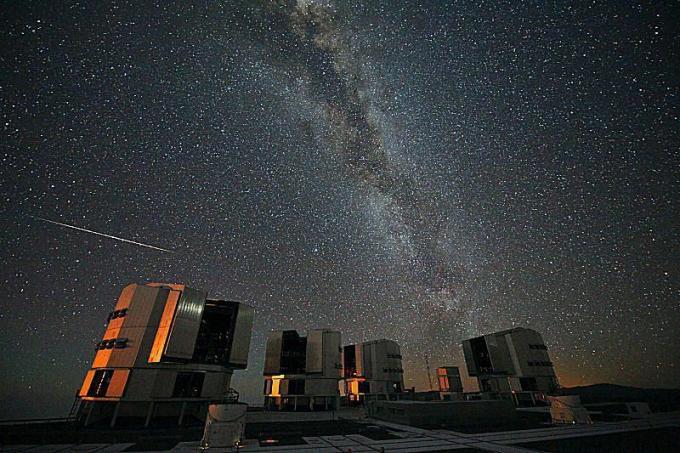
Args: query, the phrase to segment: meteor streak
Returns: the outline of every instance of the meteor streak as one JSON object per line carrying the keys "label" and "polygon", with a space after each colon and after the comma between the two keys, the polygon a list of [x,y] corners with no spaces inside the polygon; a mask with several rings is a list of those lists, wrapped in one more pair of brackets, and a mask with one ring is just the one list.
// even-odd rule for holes
{"label": "meteor streak", "polygon": [[68,224],[55,221],[40,217],[34,216],[29,216],[35,219],[45,222],[81,231],[108,238],[114,239],[119,241],[128,243],[169,253],[174,253],[173,251],[151,245],[142,243],[119,237],[83,228]]}

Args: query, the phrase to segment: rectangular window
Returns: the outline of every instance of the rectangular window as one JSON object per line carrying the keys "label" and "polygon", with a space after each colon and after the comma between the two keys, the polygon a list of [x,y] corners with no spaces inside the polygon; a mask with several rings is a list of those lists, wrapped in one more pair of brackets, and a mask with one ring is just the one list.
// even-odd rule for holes
{"label": "rectangular window", "polygon": [[234,302],[213,300],[209,300],[205,304],[202,315],[193,353],[192,362],[227,366],[231,352],[234,332],[238,314],[238,304]]}
{"label": "rectangular window", "polygon": [[305,395],[305,379],[294,379],[289,381],[288,390],[288,395]]}
{"label": "rectangular window", "polygon": [[114,349],[112,348],[119,349],[126,348],[128,340],[127,338],[119,338],[113,339],[103,340],[97,343],[94,350],[109,349]]}
{"label": "rectangular window", "polygon": [[524,391],[536,391],[538,390],[537,383],[536,379],[531,377],[521,377],[520,380],[521,389]]}
{"label": "rectangular window", "polygon": [[356,356],[356,345],[349,345],[344,347],[343,353],[344,357],[344,378],[350,378],[357,375]]}
{"label": "rectangular window", "polygon": [[89,389],[86,396],[93,397],[103,397],[105,396],[111,380],[114,370],[96,370]]}
{"label": "rectangular window", "polygon": [[177,375],[172,395],[174,397],[200,397],[204,381],[205,375],[204,373],[196,372],[179,372]]}
{"label": "rectangular window", "polygon": [[306,369],[306,357],[307,337],[300,337],[296,331],[284,331],[282,337],[281,355],[280,364],[280,370],[282,374],[304,374]]}
{"label": "rectangular window", "polygon": [[450,387],[449,386],[449,381],[447,376],[438,376],[438,384],[440,391],[444,392],[448,392]]}
{"label": "rectangular window", "polygon": [[107,323],[108,323],[113,319],[119,318],[121,317],[125,317],[127,313],[127,308],[119,310],[117,310],[109,313],[107,317]]}
{"label": "rectangular window", "polygon": [[493,368],[488,347],[486,343],[485,337],[480,337],[469,340],[474,362],[480,373],[493,373]]}
{"label": "rectangular window", "polygon": [[358,389],[359,393],[367,394],[370,393],[370,383],[366,381],[360,381],[358,385]]}

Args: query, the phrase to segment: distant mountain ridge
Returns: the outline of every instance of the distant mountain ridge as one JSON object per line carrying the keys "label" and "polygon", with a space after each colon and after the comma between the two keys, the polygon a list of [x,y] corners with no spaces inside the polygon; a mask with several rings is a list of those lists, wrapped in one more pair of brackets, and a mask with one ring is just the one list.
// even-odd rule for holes
{"label": "distant mountain ridge", "polygon": [[579,395],[583,404],[592,404],[608,402],[627,402],[638,401],[647,402],[652,410],[658,412],[674,410],[680,410],[680,389],[668,389],[642,388],[603,383],[591,385],[567,388],[562,388],[562,394],[568,394]]}

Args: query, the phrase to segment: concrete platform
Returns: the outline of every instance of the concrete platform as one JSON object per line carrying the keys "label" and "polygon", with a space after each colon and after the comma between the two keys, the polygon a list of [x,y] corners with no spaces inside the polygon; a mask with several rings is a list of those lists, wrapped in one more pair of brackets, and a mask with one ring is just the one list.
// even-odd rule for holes
{"label": "concrete platform", "polygon": [[[565,451],[561,446],[571,449],[571,445],[578,445],[578,451],[589,452],[609,449],[608,445],[615,446],[609,451],[618,451],[629,442],[648,447],[653,451],[677,451],[674,440],[680,432],[680,412],[654,414],[646,419],[584,425],[550,426],[543,428],[470,434],[443,429],[431,430],[374,420],[362,421],[368,426],[379,426],[390,438],[375,439],[359,434],[347,434],[304,436],[298,444],[262,446],[255,440],[247,440],[239,451],[300,452],[369,452],[419,452],[452,451],[463,453],[485,451],[504,453],[516,453],[536,451]],[[114,444],[10,445],[0,447],[0,451],[41,453],[46,452],[89,451],[100,453],[124,451],[136,447],[133,443]],[[169,452],[199,452],[199,441],[178,442]],[[210,449],[206,451],[228,451],[223,449]]]}

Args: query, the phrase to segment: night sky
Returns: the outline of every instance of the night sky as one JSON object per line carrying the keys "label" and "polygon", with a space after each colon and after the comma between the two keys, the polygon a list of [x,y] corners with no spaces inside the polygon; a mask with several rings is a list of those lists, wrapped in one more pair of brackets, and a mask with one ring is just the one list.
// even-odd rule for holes
{"label": "night sky", "polygon": [[[1,275],[5,293],[0,306],[0,418],[66,415],[94,354],[94,345],[123,285],[133,282],[178,282],[209,291],[209,296],[245,302],[257,309],[248,370],[231,381],[247,402],[260,402],[265,338],[271,329],[332,327],[342,332],[344,343],[388,337],[402,345],[406,386],[427,389],[426,356],[432,366],[462,365],[461,339],[515,326],[532,327],[543,334],[563,386],[605,382],[648,387],[668,387],[680,384],[680,8],[678,3],[584,2],[372,2],[368,5],[302,0],[296,2],[139,2],[3,2],[0,12],[2,132]],[[168,249],[171,253],[59,226],[38,217]]]}

